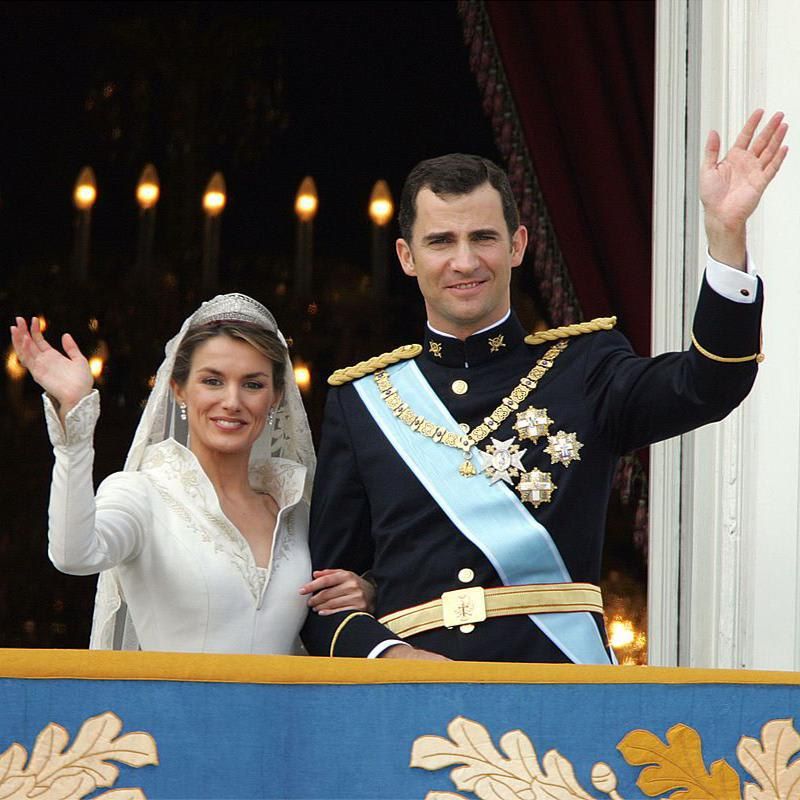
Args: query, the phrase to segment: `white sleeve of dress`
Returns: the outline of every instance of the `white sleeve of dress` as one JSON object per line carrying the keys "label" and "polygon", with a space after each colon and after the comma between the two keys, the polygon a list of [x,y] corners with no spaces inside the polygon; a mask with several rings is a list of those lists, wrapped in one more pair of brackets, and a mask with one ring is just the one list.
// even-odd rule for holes
{"label": "white sleeve of dress", "polygon": [[136,472],[114,474],[104,482],[95,501],[92,470],[94,457],[93,436],[99,413],[99,393],[95,390],[67,413],[64,427],[50,398],[44,395],[45,418],[55,457],[49,504],[49,558],[61,572],[83,575],[96,573],[134,558],[141,551],[148,514],[148,505],[142,476]]}

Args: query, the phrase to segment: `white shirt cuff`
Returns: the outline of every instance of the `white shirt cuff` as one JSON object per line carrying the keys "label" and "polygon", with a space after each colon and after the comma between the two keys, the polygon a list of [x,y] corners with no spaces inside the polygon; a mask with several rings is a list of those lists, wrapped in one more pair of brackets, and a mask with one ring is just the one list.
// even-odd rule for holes
{"label": "white shirt cuff", "polygon": [[401,640],[388,639],[390,640],[385,640],[374,647],[367,656],[367,658],[378,658],[384,651],[393,646],[400,644],[411,647],[410,644]]}
{"label": "white shirt cuff", "polygon": [[749,253],[747,257],[747,271],[739,270],[717,261],[707,252],[706,269],[706,279],[713,290],[722,296],[734,302],[746,304],[756,302],[758,286],[755,267]]}

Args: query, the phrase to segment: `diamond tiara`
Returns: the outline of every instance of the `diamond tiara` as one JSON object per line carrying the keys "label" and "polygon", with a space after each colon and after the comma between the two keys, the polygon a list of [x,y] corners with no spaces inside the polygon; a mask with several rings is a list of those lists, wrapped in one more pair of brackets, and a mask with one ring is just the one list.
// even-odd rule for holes
{"label": "diamond tiara", "polygon": [[260,303],[245,295],[238,293],[232,293],[217,296],[210,300],[204,302],[191,318],[190,328],[198,327],[212,322],[231,321],[246,322],[277,333],[276,322],[272,314]]}

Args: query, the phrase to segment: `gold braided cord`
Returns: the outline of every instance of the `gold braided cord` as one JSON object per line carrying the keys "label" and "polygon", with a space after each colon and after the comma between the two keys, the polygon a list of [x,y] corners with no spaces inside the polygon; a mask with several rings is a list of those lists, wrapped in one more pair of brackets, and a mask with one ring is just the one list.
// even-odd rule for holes
{"label": "gold braided cord", "polygon": [[691,337],[694,347],[705,357],[721,363],[743,363],[753,361],[760,363],[764,361],[765,357],[763,353],[756,353],[751,355],[740,357],[723,357],[710,352],[700,345],[693,332]]}
{"label": "gold braided cord", "polygon": [[359,362],[355,365],[337,370],[328,378],[327,383],[332,386],[339,386],[370,374],[404,360],[414,358],[422,352],[422,346],[418,344],[409,344],[397,348],[390,352]]}
{"label": "gold braided cord", "polygon": [[534,345],[557,340],[588,333],[604,330],[611,330],[616,324],[617,320],[617,316],[596,318],[588,321],[550,329],[525,336],[525,344]]}

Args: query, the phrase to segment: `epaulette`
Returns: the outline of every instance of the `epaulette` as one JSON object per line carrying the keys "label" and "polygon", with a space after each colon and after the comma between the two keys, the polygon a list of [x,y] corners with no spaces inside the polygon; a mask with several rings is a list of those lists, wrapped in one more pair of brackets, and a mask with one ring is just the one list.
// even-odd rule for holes
{"label": "epaulette", "polygon": [[422,352],[422,346],[418,344],[402,345],[390,352],[359,362],[355,365],[336,370],[327,380],[328,384],[332,386],[339,386],[370,374],[403,360],[414,358]]}
{"label": "epaulette", "polygon": [[589,321],[553,328],[528,335],[524,340],[526,344],[534,345],[603,330],[610,330],[616,325],[617,319],[615,315],[614,317],[596,318]]}

